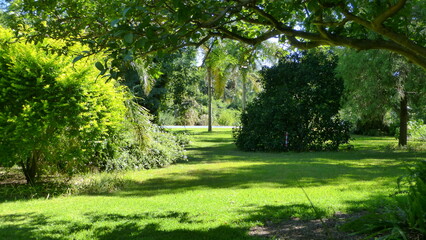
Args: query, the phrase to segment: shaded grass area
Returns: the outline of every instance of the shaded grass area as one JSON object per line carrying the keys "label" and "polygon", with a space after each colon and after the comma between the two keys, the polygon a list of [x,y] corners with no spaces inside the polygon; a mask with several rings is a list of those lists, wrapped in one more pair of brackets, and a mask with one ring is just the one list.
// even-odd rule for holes
{"label": "shaded grass area", "polygon": [[[168,212],[164,214],[153,214],[149,213],[129,215],[115,214],[106,214],[102,215],[94,213],[88,213],[84,214],[84,221],[57,221],[49,219],[47,216],[38,214],[31,213],[23,215],[16,214],[5,217],[2,220],[6,222],[21,222],[25,219],[25,227],[16,225],[11,225],[1,228],[0,238],[5,239],[78,239],[82,238],[95,239],[186,239],[189,237],[193,239],[225,239],[244,239],[245,235],[243,229],[233,228],[226,226],[221,226],[214,228],[203,230],[177,229],[173,230],[168,230],[162,229],[161,225],[155,222],[144,224],[140,224],[141,222],[161,219],[165,219],[169,221],[175,221],[179,223],[192,223],[189,219],[187,213],[173,212]],[[7,234],[13,232],[12,236]],[[49,225],[54,227],[44,227]],[[71,233],[73,237],[68,237]]]}
{"label": "shaded grass area", "polygon": [[[426,158],[426,152],[401,151],[391,150],[387,146],[396,142],[393,138],[370,138],[355,135],[354,150],[337,152],[303,153],[255,153],[238,151],[232,143],[231,132],[228,128],[209,133],[198,129],[189,131],[193,139],[189,151],[189,161],[161,169],[127,172],[124,176],[125,186],[122,190],[111,193],[57,197],[49,200],[43,199],[8,201],[4,200],[0,205],[0,239],[260,239],[248,234],[250,227],[261,225],[267,221],[277,222],[294,217],[305,219],[312,219],[331,216],[336,212],[346,212],[362,210],[374,206],[386,204],[388,195],[396,191],[396,178],[404,172],[407,162]],[[313,210],[300,187],[306,191],[318,211]]]}

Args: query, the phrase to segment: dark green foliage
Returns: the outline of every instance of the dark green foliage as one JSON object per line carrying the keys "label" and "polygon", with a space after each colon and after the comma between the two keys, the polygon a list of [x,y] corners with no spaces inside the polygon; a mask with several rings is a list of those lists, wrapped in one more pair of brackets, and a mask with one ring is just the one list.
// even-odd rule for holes
{"label": "dark green foliage", "polygon": [[[336,56],[319,52],[315,53],[302,52],[293,54],[286,57],[276,66],[262,71],[264,90],[255,101],[248,106],[247,111],[241,118],[242,126],[234,132],[237,146],[242,150],[255,151],[303,151],[336,150],[340,144],[349,142],[349,126],[340,119],[337,114],[340,107],[340,100],[343,89],[342,80],[334,76],[334,71],[336,64]],[[284,143],[288,132],[288,146]]]}
{"label": "dark green foliage", "polygon": [[[210,39],[218,37],[239,40],[250,45],[256,45],[269,38],[276,37],[286,43],[302,49],[312,48],[320,46],[343,46],[359,50],[376,49],[386,49],[404,56],[426,69],[425,31],[424,33],[425,0],[397,1],[375,1],[357,0],[339,1],[335,0],[313,1],[287,0],[264,1],[218,0],[184,0],[139,1],[127,0],[119,1],[99,0],[95,1],[83,0],[76,1],[64,0],[48,1],[14,0],[11,8],[14,28],[21,34],[28,30],[28,25],[32,28],[28,33],[32,40],[38,41],[46,35],[56,39],[71,39],[88,45],[93,52],[107,50],[109,56],[114,59],[132,60],[134,55],[145,56],[150,53],[174,50],[184,46],[199,46]],[[111,61],[111,65],[115,67],[118,61]]]}

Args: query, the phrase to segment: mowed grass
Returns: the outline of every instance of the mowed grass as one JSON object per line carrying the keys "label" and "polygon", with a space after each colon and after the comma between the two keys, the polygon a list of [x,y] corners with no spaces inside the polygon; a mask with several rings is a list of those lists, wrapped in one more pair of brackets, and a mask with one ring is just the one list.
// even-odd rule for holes
{"label": "mowed grass", "polygon": [[[21,200],[0,203],[0,239],[200,239],[259,239],[248,235],[249,229],[256,225],[261,225],[267,221],[279,221],[295,217],[308,219],[331,216],[336,212],[350,212],[369,208],[374,205],[382,205],[389,199],[388,195],[396,191],[396,178],[403,173],[407,162],[426,158],[426,152],[394,151],[386,150],[388,144],[396,144],[393,138],[377,138],[357,136],[353,143],[355,149],[350,151],[310,153],[255,153],[238,151],[233,144],[230,129],[215,129],[212,134],[203,130],[195,129],[188,132],[192,135],[192,142],[188,149],[189,161],[170,166],[166,168],[141,171],[125,172],[126,186],[121,191],[99,195],[66,196],[49,199]],[[316,208],[314,212],[304,192],[305,191]]]}

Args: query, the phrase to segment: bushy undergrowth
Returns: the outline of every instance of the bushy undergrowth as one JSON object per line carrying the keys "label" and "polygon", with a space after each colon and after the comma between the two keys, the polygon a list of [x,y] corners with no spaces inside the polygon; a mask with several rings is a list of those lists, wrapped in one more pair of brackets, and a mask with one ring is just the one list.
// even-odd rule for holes
{"label": "bushy undergrowth", "polygon": [[125,181],[122,175],[115,173],[100,173],[96,174],[90,174],[77,177],[73,179],[69,182],[67,190],[67,194],[73,194],[71,195],[82,194],[96,194],[111,193],[117,191],[121,189],[125,186]]}
{"label": "bushy undergrowth", "polygon": [[238,125],[239,121],[240,111],[233,109],[225,109],[221,111],[217,120],[217,123],[222,126],[234,126]]}
{"label": "bushy undergrowth", "polygon": [[70,195],[93,194],[100,194],[111,193],[120,190],[126,185],[126,181],[121,173],[110,173],[103,172],[99,173],[90,173],[81,175],[77,175],[69,179],[57,176],[54,178],[49,178],[32,185],[24,184],[19,182],[2,185],[0,189],[0,202],[5,201],[9,201],[33,199],[47,199],[60,196]]}
{"label": "bushy undergrowth", "polygon": [[399,151],[403,150],[404,151],[415,152],[426,151],[426,145],[424,142],[416,141],[409,141],[407,145],[405,146],[399,146],[397,143],[388,145],[386,146],[385,150],[390,151]]}
{"label": "bushy undergrowth", "polygon": [[408,188],[404,197],[399,200],[399,205],[404,213],[405,221],[407,225],[410,229],[418,231],[426,236],[426,159],[417,164],[414,168],[409,170],[409,174],[400,178],[398,182],[400,189],[404,188]]}
{"label": "bushy undergrowth", "polygon": [[50,181],[52,182],[40,183],[32,185],[16,184],[11,184],[3,185],[0,189],[0,202],[5,201],[10,201],[26,199],[35,199],[42,198],[47,199],[68,193],[69,186],[66,182],[62,181]]}
{"label": "bushy undergrowth", "polygon": [[127,102],[128,109],[125,132],[121,132],[116,141],[109,144],[109,151],[104,152],[98,163],[101,170],[111,171],[114,170],[140,169],[147,169],[151,168],[162,167],[181,160],[186,160],[185,146],[189,141],[184,135],[171,133],[152,123],[152,119],[145,109],[132,101]]}
{"label": "bushy undergrowth", "polygon": [[409,137],[411,140],[424,141],[426,141],[426,126],[422,120],[418,120],[414,121],[409,121],[408,125],[408,129]]}
{"label": "bushy undergrowth", "polygon": [[[204,125],[208,125],[208,110],[207,106],[203,106],[208,103],[202,100],[205,98],[201,98],[200,103],[194,100],[192,103],[191,108],[187,109],[184,111],[177,111],[173,112],[169,110],[159,111],[158,123],[161,125],[179,125],[183,126]],[[212,106],[213,115],[212,117],[213,125],[228,126],[235,126],[239,124],[241,111],[234,108],[230,108],[224,103],[220,100],[214,99]]]}

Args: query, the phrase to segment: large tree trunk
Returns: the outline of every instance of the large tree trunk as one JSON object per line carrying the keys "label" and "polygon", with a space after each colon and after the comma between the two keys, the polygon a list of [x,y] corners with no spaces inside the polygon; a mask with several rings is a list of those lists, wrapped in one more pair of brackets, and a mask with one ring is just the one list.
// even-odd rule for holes
{"label": "large tree trunk", "polygon": [[208,85],[208,132],[212,132],[212,71],[211,67],[208,67],[207,71]]}
{"label": "large tree trunk", "polygon": [[27,184],[34,185],[35,183],[36,176],[37,172],[37,164],[41,157],[41,152],[38,150],[34,150],[29,157],[28,156],[26,161],[22,161],[21,164],[22,170],[25,176],[27,183]]}
{"label": "large tree trunk", "polygon": [[399,141],[398,145],[401,146],[406,146],[407,144],[408,126],[407,128],[408,122],[408,103],[407,94],[404,94],[404,95],[400,101],[400,128]]}

